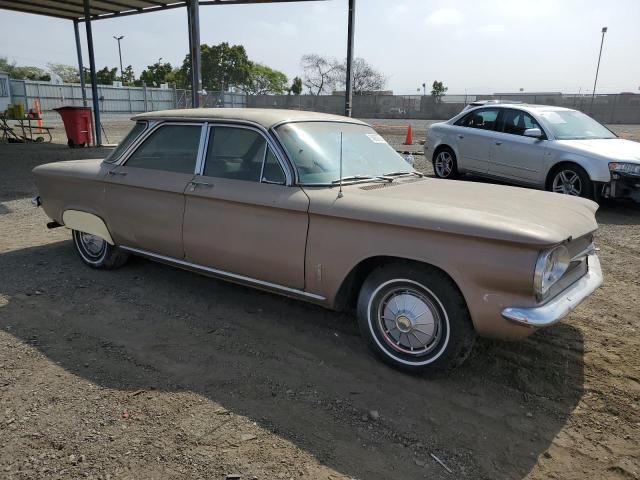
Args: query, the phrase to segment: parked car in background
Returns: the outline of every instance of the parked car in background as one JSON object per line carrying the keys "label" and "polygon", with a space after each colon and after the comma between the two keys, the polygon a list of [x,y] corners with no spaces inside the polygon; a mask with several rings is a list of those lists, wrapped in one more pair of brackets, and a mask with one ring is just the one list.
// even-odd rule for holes
{"label": "parked car in background", "polygon": [[428,131],[424,149],[426,157],[432,160],[435,173],[439,178],[456,178],[465,173],[497,179],[517,184],[590,199],[607,198],[630,198],[640,203],[640,143],[618,138],[614,133],[590,117],[578,111],[559,107],[521,104],[497,104],[465,110],[447,122],[433,124]]}
{"label": "parked car in background", "polygon": [[301,111],[257,109],[195,109],[145,113],[135,117],[134,129],[106,160],[59,161],[34,168],[40,196],[35,200],[52,220],[49,227],[64,226],[72,230],[73,245],[85,265],[106,270],[123,265],[129,254],[138,255],[215,277],[308,301],[336,310],[355,309],[363,337],[374,352],[391,365],[414,372],[448,370],[465,360],[477,335],[509,339],[522,338],[563,318],[602,283],[601,269],[592,244],[597,204],[578,198],[557,198],[547,193],[476,183],[463,190],[453,183],[427,178],[412,169],[368,124],[349,118]]}

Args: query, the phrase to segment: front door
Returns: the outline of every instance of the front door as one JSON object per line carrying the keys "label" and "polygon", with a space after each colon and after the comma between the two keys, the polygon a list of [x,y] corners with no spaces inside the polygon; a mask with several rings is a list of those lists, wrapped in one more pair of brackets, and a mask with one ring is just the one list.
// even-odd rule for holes
{"label": "front door", "polygon": [[516,181],[534,184],[543,184],[544,180],[543,169],[544,156],[547,149],[547,138],[524,137],[524,130],[532,128],[539,128],[543,133],[544,131],[537,121],[528,113],[517,109],[504,109],[501,117],[499,130],[495,135],[491,150],[491,158],[489,168],[489,174],[502,178],[508,178]]}
{"label": "front door", "polygon": [[185,192],[186,201],[183,234],[187,261],[226,272],[296,289],[304,289],[304,264],[308,218],[309,197],[297,186],[287,186],[281,163],[261,132],[251,127],[217,125],[210,127],[202,174],[196,176]]}
{"label": "front door", "polygon": [[458,167],[465,171],[484,173],[488,172],[492,142],[499,112],[499,110],[494,108],[487,108],[473,111],[466,115],[456,123],[456,143],[458,147]]}
{"label": "front door", "polygon": [[199,124],[168,124],[159,126],[128,158],[123,165],[117,166],[106,175],[107,221],[116,244],[140,249],[175,258],[181,259],[185,256],[182,241],[182,225],[185,202],[184,191],[194,176],[202,128]]}

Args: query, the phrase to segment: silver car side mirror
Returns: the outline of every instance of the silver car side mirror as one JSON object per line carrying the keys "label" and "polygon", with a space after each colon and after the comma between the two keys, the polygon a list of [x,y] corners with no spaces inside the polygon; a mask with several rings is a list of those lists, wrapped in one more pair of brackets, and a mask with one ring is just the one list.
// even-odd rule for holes
{"label": "silver car side mirror", "polygon": [[527,137],[540,138],[544,137],[540,128],[529,128],[524,131],[523,135]]}

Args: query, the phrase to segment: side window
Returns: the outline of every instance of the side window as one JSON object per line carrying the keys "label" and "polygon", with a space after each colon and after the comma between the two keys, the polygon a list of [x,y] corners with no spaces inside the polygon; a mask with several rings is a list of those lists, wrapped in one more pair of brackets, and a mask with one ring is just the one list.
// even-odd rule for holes
{"label": "side window", "polygon": [[121,142],[117,146],[105,160],[107,162],[115,162],[122,154],[140,135],[147,127],[147,122],[137,122],[131,130]]}
{"label": "side window", "polygon": [[503,122],[503,132],[516,135],[523,135],[525,130],[531,128],[538,128],[542,129],[537,121],[528,113],[520,110],[510,109],[504,110],[502,124]]}
{"label": "side window", "polygon": [[166,125],[160,127],[150,135],[138,149],[127,159],[126,166],[168,171],[187,174],[195,172],[195,168],[201,132],[201,127],[196,125]]}
{"label": "side window", "polygon": [[499,113],[498,109],[483,109],[472,111],[457,122],[456,125],[472,128],[487,130],[495,130],[496,126],[496,121]]}
{"label": "side window", "polygon": [[207,176],[239,180],[259,182],[265,156],[266,142],[263,136],[257,132],[249,129],[232,127],[213,127],[210,133],[203,175]]}
{"label": "side window", "polygon": [[266,182],[270,183],[285,184],[285,176],[280,164],[271,149],[272,148],[267,148],[267,152],[263,169],[262,180]]}

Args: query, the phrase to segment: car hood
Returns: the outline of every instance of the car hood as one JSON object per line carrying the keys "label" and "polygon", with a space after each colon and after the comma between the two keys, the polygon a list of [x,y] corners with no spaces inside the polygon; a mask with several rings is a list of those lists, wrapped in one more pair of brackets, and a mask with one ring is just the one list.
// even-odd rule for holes
{"label": "car hood", "polygon": [[598,205],[594,202],[580,198],[528,189],[479,183],[426,178],[415,181],[400,179],[393,183],[371,183],[346,186],[342,197],[337,196],[337,188],[305,188],[310,198],[310,213],[437,231],[532,245],[548,246],[591,233],[597,229],[595,215]]}
{"label": "car hood", "polygon": [[636,163],[640,163],[640,142],[637,142],[619,138],[612,139],[571,140],[558,140],[557,143],[574,151],[580,154],[596,155],[605,159],[612,161],[623,161]]}

